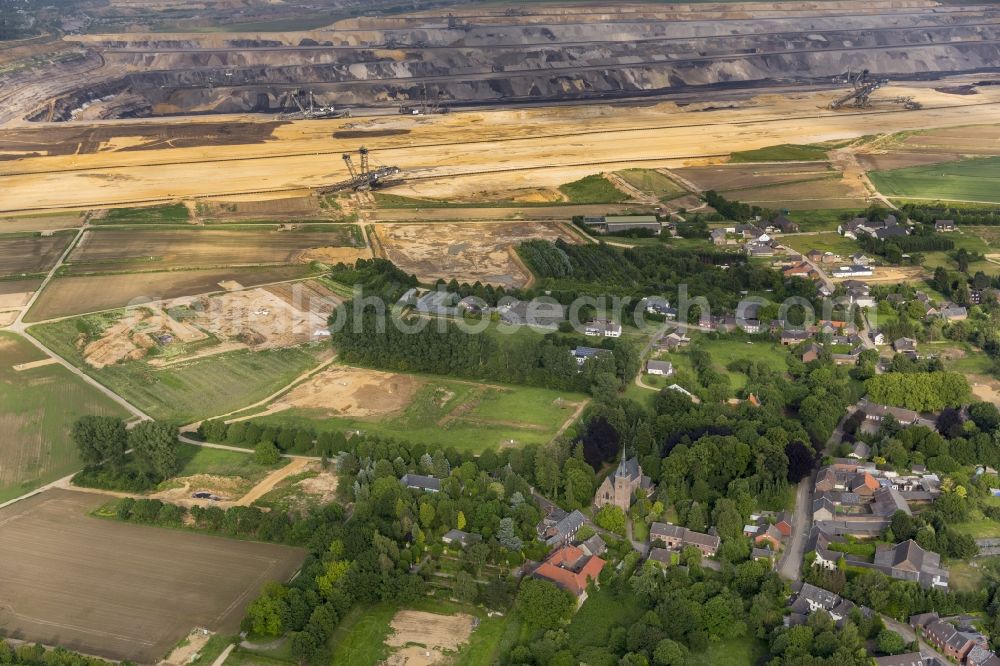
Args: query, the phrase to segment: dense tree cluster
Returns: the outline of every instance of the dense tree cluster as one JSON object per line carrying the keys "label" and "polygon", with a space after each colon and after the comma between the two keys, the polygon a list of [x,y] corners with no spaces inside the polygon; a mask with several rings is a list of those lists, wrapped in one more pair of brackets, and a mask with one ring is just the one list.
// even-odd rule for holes
{"label": "dense tree cluster", "polygon": [[50,649],[40,644],[23,643],[15,647],[0,638],[0,664],[16,666],[111,666],[116,663],[120,666],[132,666],[132,662],[127,661],[119,662],[111,662],[95,657],[78,654],[59,647]]}
{"label": "dense tree cluster", "polygon": [[[179,467],[178,454],[178,429],[174,425],[152,421],[142,422],[126,433],[123,421],[113,417],[83,416],[72,426],[71,435],[86,465],[85,469],[75,475],[72,481],[77,485],[117,490],[136,491],[145,490],[174,475]],[[132,453],[126,455],[128,448]]]}
{"label": "dense tree cluster", "polygon": [[581,368],[568,351],[582,342],[578,336],[565,336],[554,333],[538,339],[518,340],[517,344],[507,344],[490,334],[465,332],[452,322],[439,319],[415,332],[403,330],[392,322],[387,322],[370,309],[356,314],[349,303],[341,306],[345,323],[332,337],[333,345],[346,363],[404,372],[424,372],[574,391],[588,391],[601,377],[619,387],[631,380],[638,368],[638,359],[629,342],[621,339],[605,339],[601,344],[612,353],[591,359]]}
{"label": "dense tree cluster", "polygon": [[1000,207],[978,206],[964,206],[956,204],[935,202],[930,204],[918,203],[905,203],[900,210],[911,220],[927,225],[933,225],[936,220],[945,219],[954,221],[958,225],[1000,225]]}
{"label": "dense tree cluster", "polygon": [[329,276],[337,282],[354,287],[366,296],[379,296],[389,303],[395,303],[408,289],[417,286],[418,282],[415,276],[407,274],[388,260],[380,258],[358,259],[353,266],[341,263],[334,267]]}
{"label": "dense tree cluster", "polygon": [[971,395],[971,389],[964,375],[956,372],[942,372],[923,373],[886,373],[872,377],[866,381],[869,398],[876,403],[906,408],[920,412],[938,411],[948,407],[958,407],[968,402]]}
{"label": "dense tree cluster", "polygon": [[284,427],[256,423],[252,421],[237,421],[228,424],[220,420],[204,420],[199,426],[198,433],[201,438],[206,441],[250,448],[270,459],[274,459],[274,454],[289,453],[305,455],[313,455],[331,458],[337,453],[345,449],[347,440],[342,432],[319,432],[307,427]]}
{"label": "dense tree cluster", "polygon": [[611,294],[645,296],[654,293],[676,294],[683,284],[692,298],[698,296],[705,297],[713,308],[719,311],[734,308],[742,297],[740,292],[761,293],[779,301],[788,296],[815,297],[815,289],[808,281],[797,279],[785,280],[781,273],[748,261],[745,256],[711,250],[692,250],[672,248],[661,245],[648,245],[624,249],[605,244],[573,245],[559,239],[553,243],[539,240],[522,243],[517,251],[540,280],[538,288],[575,291],[593,295]]}

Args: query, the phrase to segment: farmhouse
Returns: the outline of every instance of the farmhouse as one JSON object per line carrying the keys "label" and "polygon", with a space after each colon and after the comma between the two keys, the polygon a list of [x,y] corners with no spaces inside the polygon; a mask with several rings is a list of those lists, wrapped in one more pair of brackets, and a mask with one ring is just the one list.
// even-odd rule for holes
{"label": "farmhouse", "polygon": [[794,233],[799,231],[799,225],[782,214],[777,214],[769,223],[769,228],[784,233]]}
{"label": "farmhouse", "polygon": [[654,522],[650,527],[649,537],[651,542],[662,541],[668,549],[679,550],[686,546],[693,546],[697,548],[707,557],[715,556],[721,542],[718,536],[695,532],[687,528],[660,522]]}
{"label": "farmhouse", "polygon": [[646,364],[646,373],[651,375],[668,376],[673,375],[673,367],[671,362],[665,361],[649,360]]}
{"label": "farmhouse", "polygon": [[637,490],[644,490],[648,496],[655,488],[650,477],[642,475],[642,469],[636,457],[626,460],[622,460],[613,474],[605,478],[597,491],[594,501],[594,505],[599,508],[609,504],[616,506],[627,512],[631,506]]}
{"label": "farmhouse", "polygon": [[586,554],[580,548],[570,545],[564,545],[554,551],[532,572],[532,577],[548,580],[579,598],[586,590],[588,582],[597,579],[605,564],[604,560],[596,556]]}
{"label": "farmhouse", "polygon": [[882,545],[876,550],[873,567],[894,578],[919,582],[924,588],[948,588],[949,572],[940,566],[940,555],[922,548],[913,539],[892,546]]}

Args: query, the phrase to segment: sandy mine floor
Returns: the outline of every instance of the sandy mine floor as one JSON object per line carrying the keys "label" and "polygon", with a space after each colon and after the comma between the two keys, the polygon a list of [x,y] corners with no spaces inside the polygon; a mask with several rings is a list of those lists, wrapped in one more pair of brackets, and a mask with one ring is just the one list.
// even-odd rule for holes
{"label": "sandy mine floor", "polygon": [[[400,128],[409,132],[369,141],[373,163],[400,166],[411,179],[394,192],[429,197],[469,197],[478,192],[518,191],[556,186],[586,175],[644,161],[645,167],[676,167],[699,163],[703,158],[784,143],[810,143],[907,130],[995,123],[1000,116],[1000,89],[985,86],[974,96],[949,95],[926,87],[888,86],[878,92],[874,109],[863,112],[825,110],[833,92],[761,96],[707,113],[694,104],[682,109],[671,102],[627,108],[599,105],[468,112],[431,117],[395,117],[295,122],[276,128],[273,140],[263,143],[214,146],[210,152],[197,147],[30,157],[6,163],[18,174],[0,177],[5,194],[0,211],[40,210],[63,207],[97,207],[158,198],[172,199],[313,187],[347,177],[340,159],[323,159],[322,153],[334,155],[357,149],[358,139],[336,139],[332,134],[346,125],[370,131]],[[926,106],[918,112],[878,103],[878,97],[912,96]],[[181,118],[170,121],[183,126],[191,121]],[[261,193],[258,198],[273,199],[275,194]]]}
{"label": "sandy mine floor", "polygon": [[572,243],[577,239],[560,225],[537,222],[505,222],[501,223],[427,224],[379,224],[374,227],[380,244],[388,258],[406,272],[415,274],[421,281],[432,282],[439,278],[450,279],[471,283],[478,281],[509,287],[526,285],[531,275],[517,258],[514,249],[521,242],[532,239],[565,240]]}

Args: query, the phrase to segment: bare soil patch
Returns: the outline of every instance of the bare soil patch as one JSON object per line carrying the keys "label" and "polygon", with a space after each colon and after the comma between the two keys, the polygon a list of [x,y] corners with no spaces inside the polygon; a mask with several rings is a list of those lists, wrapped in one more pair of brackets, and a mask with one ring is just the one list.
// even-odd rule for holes
{"label": "bare soil patch", "polygon": [[971,385],[973,395],[979,400],[992,403],[996,405],[1000,406],[1000,382],[994,378],[984,375],[969,375],[968,378]]}
{"label": "bare soil patch", "polygon": [[445,656],[443,651],[454,652],[467,641],[473,630],[474,617],[466,614],[442,615],[419,611],[402,610],[396,614],[390,624],[392,632],[385,642],[387,646],[399,648],[384,662],[388,666],[428,666],[441,663]]}
{"label": "bare soil patch", "polygon": [[270,404],[265,415],[289,409],[323,410],[332,415],[361,418],[386,416],[404,411],[424,382],[413,376],[342,366],[331,366],[293,389]]}
{"label": "bare soil patch", "polygon": [[554,240],[560,238],[572,243],[577,239],[559,224],[547,224],[540,222],[504,222],[500,223],[435,224],[375,224],[375,232],[389,259],[406,272],[415,274],[421,281],[432,282],[439,278],[450,279],[472,283],[476,281],[509,287],[527,285],[531,275],[514,256],[516,246],[524,241],[534,239]]}
{"label": "bare soil patch", "polygon": [[741,163],[674,169],[677,174],[695,184],[703,190],[730,191],[801,181],[833,175],[833,169],[829,162],[812,162],[805,164],[801,163],[787,164],[763,164]]}
{"label": "bare soil patch", "polygon": [[6,634],[117,660],[128,659],[141,663],[156,663],[195,627],[235,634],[247,605],[267,580],[288,580],[301,565],[306,554],[299,549],[104,520],[86,515],[107,500],[106,496],[59,490],[51,490],[0,511],[0,559],[4,564],[4,594],[0,606],[0,623]]}
{"label": "bare soil patch", "polygon": [[185,666],[193,660],[205,646],[213,635],[210,631],[200,628],[196,628],[190,632],[182,644],[175,648],[171,652],[158,666]]}
{"label": "bare soil patch", "polygon": [[25,306],[28,302],[41,283],[41,279],[34,279],[32,280],[20,280],[0,281],[0,310],[18,308]]}
{"label": "bare soil patch", "polygon": [[[151,366],[163,367],[177,361],[246,348],[258,350],[295,346],[315,339],[317,332],[325,329],[326,319],[323,313],[310,310],[307,302],[293,304],[294,298],[287,299],[264,288],[218,294],[214,296],[187,297],[130,309],[118,320],[103,331],[100,338],[87,342],[83,349],[84,358],[89,365],[99,368],[125,360],[143,360],[154,348],[164,356],[148,360]],[[193,343],[207,343],[192,353],[185,349],[175,354],[172,348]]]}
{"label": "bare soil patch", "polygon": [[19,217],[6,217],[0,218],[0,233],[36,232],[49,230],[77,228],[83,225],[82,215],[75,213],[58,215],[42,215]]}

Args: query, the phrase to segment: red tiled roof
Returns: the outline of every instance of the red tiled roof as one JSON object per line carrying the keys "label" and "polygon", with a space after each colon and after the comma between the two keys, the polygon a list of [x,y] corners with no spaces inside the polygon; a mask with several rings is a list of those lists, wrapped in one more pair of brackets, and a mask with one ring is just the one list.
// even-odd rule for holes
{"label": "red tiled roof", "polygon": [[[557,585],[578,596],[586,589],[588,580],[597,578],[606,562],[597,556],[587,556],[582,550],[575,546],[567,545],[555,551],[534,571],[534,575],[549,580]],[[586,560],[576,572],[577,566],[582,560]]]}

